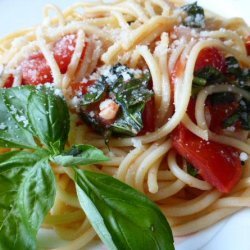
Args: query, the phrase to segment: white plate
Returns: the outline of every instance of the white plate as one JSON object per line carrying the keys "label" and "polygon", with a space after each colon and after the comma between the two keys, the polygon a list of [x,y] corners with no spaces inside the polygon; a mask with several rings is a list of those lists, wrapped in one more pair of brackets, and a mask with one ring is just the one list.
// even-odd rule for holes
{"label": "white plate", "polygon": [[[246,209],[228,218],[205,230],[190,236],[176,239],[176,250],[239,250],[250,250],[250,238],[249,234],[250,230],[250,209]],[[0,7],[1,12],[0,19],[0,38],[18,29],[32,26],[41,22],[42,18],[42,10],[44,5],[48,3],[52,3],[64,8],[77,1],[57,0],[0,0]],[[250,24],[250,16],[249,12],[250,8],[250,0],[201,0],[197,1],[206,8],[226,17],[234,17],[239,16],[244,18]],[[49,242],[56,244],[55,235],[56,234],[44,232],[38,237],[40,238],[39,243],[40,247],[44,249]],[[98,244],[93,244],[89,247],[92,249],[106,249]]]}

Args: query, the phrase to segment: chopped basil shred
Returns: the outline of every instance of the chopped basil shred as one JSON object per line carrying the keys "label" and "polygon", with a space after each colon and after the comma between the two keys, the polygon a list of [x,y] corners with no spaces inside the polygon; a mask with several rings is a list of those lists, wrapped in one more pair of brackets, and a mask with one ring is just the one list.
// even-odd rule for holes
{"label": "chopped basil shred", "polygon": [[245,100],[247,99],[242,98],[239,103],[239,108],[230,116],[225,120],[223,124],[225,128],[236,125],[237,122],[240,122],[241,126],[244,130],[250,130],[250,101]]}
{"label": "chopped basil shred", "polygon": [[212,105],[225,104],[229,104],[235,101],[235,94],[230,92],[224,92],[220,93],[216,93],[212,95],[209,97],[209,101],[210,101]]}
{"label": "chopped basil shred", "polygon": [[102,81],[97,81],[97,82],[94,87],[89,87],[89,92],[85,94],[82,98],[81,103],[83,105],[88,105],[92,103],[94,103],[98,101],[105,95],[105,90],[106,92],[107,85],[103,84]]}
{"label": "chopped basil shred", "polygon": [[[225,62],[226,64],[226,71],[222,73],[222,72],[211,66],[205,67],[198,71],[194,72],[194,75],[192,87],[192,95],[196,96],[200,90],[201,90],[206,86],[213,84],[219,84],[224,83],[237,86],[238,88],[242,88],[250,93],[250,70],[248,69],[242,68],[236,58],[231,56],[226,58]],[[220,93],[216,93],[209,96],[209,101],[212,105],[229,104],[235,102],[239,104],[237,110],[226,119],[224,120],[223,125],[224,128],[235,126],[238,122],[244,130],[250,130],[250,101],[243,98],[239,99],[234,93],[228,92],[224,92]]]}
{"label": "chopped basil shred", "polygon": [[213,84],[220,82],[220,83],[224,81],[225,79],[224,75],[218,70],[216,68],[209,66],[207,66],[198,71],[197,70],[194,74],[192,89],[192,95],[197,95],[199,91],[203,89],[204,87],[208,85]]}
{"label": "chopped basil shred", "polygon": [[[101,75],[94,85],[88,88],[88,92],[82,96],[81,105],[81,117],[97,131],[102,134],[107,141],[112,134],[134,136],[138,134],[143,128],[142,114],[146,104],[152,97],[153,91],[149,89],[149,84],[151,77],[149,72],[142,73],[140,77],[136,78],[132,69],[120,64],[117,64],[109,69],[109,73],[106,75]],[[93,112],[93,108],[103,99],[109,98],[119,105],[119,111],[117,117],[113,121],[106,123],[99,116],[98,112]]]}
{"label": "chopped basil shred", "polygon": [[[109,160],[101,150],[89,145],[75,145],[69,149],[65,149],[69,131],[69,112],[65,101],[62,97],[57,95],[53,87],[45,87],[24,86],[8,89],[0,89],[0,145],[7,148],[11,147],[17,149],[0,155],[0,250],[19,249],[37,249],[37,233],[46,215],[53,206],[56,193],[56,186],[54,174],[50,165],[53,162],[72,169],[75,174],[75,180],[77,192],[81,205],[97,233],[109,249],[149,249],[170,250],[174,249],[172,233],[167,221],[157,206],[142,194],[112,177],[78,169],[77,166],[81,166],[98,163]],[[138,106],[138,101],[134,100],[133,106]],[[123,95],[129,95],[129,91],[125,91]],[[97,98],[96,94],[93,99]]]}
{"label": "chopped basil shred", "polygon": [[229,81],[233,84],[250,92],[250,69],[245,68],[241,68],[239,63],[236,58],[235,58],[231,56],[226,58],[227,71],[226,73],[228,77],[228,81]]}
{"label": "chopped basil shred", "polygon": [[197,1],[193,3],[182,6],[182,10],[184,10],[185,11],[187,15],[182,23],[186,26],[194,28],[204,28],[205,26],[205,18],[204,9],[200,6],[197,5]]}
{"label": "chopped basil shred", "polygon": [[198,171],[192,164],[188,163],[187,164],[187,173],[192,176],[195,177],[198,175]]}

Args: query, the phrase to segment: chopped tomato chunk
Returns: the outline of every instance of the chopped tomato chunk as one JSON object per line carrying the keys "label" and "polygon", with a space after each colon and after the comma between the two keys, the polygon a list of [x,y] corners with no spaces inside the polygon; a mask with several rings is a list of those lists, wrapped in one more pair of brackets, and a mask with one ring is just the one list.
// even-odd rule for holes
{"label": "chopped tomato chunk", "polygon": [[25,85],[35,85],[47,83],[47,82],[52,83],[53,81],[51,70],[46,60],[41,52],[40,52],[30,56],[29,58],[25,60],[21,63],[22,77],[22,84]]}
{"label": "chopped tomato chunk", "polygon": [[[51,70],[44,56],[41,52],[32,55],[21,63],[22,75],[22,84],[27,85],[34,85],[43,84],[48,82],[51,83],[53,82],[53,78]],[[53,49],[54,57],[57,63],[62,74],[66,73],[66,72],[71,61],[72,56],[74,52],[76,43],[76,35],[74,34],[64,36],[54,44]],[[87,43],[85,43],[85,46],[81,56],[82,61],[84,59],[86,51]]]}
{"label": "chopped tomato chunk", "polygon": [[248,56],[250,56],[250,37],[249,35],[246,41],[246,44],[245,44]]}
{"label": "chopped tomato chunk", "polygon": [[62,74],[66,73],[68,66],[69,65],[73,54],[75,49],[76,36],[75,34],[71,34],[65,36],[56,42],[54,45],[53,52],[54,50],[54,56],[56,61],[59,66],[60,70]]}
{"label": "chopped tomato chunk", "polygon": [[7,79],[4,85],[5,88],[11,88],[13,84],[14,80],[14,79],[13,75],[10,75]]}
{"label": "chopped tomato chunk", "polygon": [[202,69],[202,68],[210,66],[213,67],[222,72],[225,72],[226,66],[225,59],[224,55],[216,48],[213,47],[209,48],[205,48],[201,50],[197,58],[194,71],[198,71]]}
{"label": "chopped tomato chunk", "polygon": [[[66,73],[66,72],[71,61],[72,56],[74,52],[76,44],[76,35],[74,34],[71,34],[67,35],[62,38],[55,43],[53,49],[55,59],[59,67],[62,74]],[[85,45],[81,55],[81,59],[84,59],[86,51],[87,45],[89,43],[85,42]]]}
{"label": "chopped tomato chunk", "polygon": [[220,133],[224,127],[224,121],[228,118],[233,114],[235,113],[239,106],[239,103],[235,102],[232,102],[232,103],[211,105],[212,104],[208,104],[208,109],[211,116],[210,128],[213,132],[218,133]]}
{"label": "chopped tomato chunk", "polygon": [[220,192],[227,193],[231,191],[233,187],[237,184],[240,179],[242,174],[242,170],[241,163],[239,157],[239,152],[235,149],[231,147],[215,142],[210,141],[206,141],[202,139],[195,135],[187,129],[181,123],[172,133],[173,146],[180,155],[186,159],[198,170],[200,175],[209,183],[217,188]]}
{"label": "chopped tomato chunk", "polygon": [[83,94],[83,95],[87,93],[88,91],[88,87],[94,84],[95,81],[89,81],[85,83],[79,82],[72,83],[71,85],[70,85],[72,89],[72,94],[74,95]]}

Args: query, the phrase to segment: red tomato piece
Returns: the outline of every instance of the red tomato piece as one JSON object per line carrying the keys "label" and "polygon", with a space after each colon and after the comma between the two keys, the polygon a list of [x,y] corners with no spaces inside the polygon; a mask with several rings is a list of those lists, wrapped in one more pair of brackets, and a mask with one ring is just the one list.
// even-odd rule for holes
{"label": "red tomato piece", "polygon": [[146,103],[145,108],[142,114],[143,125],[143,129],[139,132],[139,135],[143,135],[147,133],[147,132],[151,132],[155,131],[155,106],[154,99],[153,97]]}
{"label": "red tomato piece", "polygon": [[54,56],[56,61],[59,66],[60,70],[62,74],[66,73],[68,66],[69,65],[73,54],[75,49],[76,39],[76,35],[74,34],[70,34],[65,36],[56,42],[54,45],[53,52],[54,50]]}
{"label": "red tomato piece", "polygon": [[211,116],[210,128],[213,132],[218,133],[220,133],[221,132],[223,128],[223,124],[225,120],[235,113],[236,111],[239,107],[239,103],[235,102],[231,102],[233,103],[223,104],[219,104],[213,105],[209,104],[207,105],[209,112]]}
{"label": "red tomato piece", "polygon": [[192,133],[181,124],[173,131],[171,136],[173,141],[173,146],[180,155],[186,159],[198,170],[200,175],[209,183],[217,188],[220,192],[227,193],[231,191],[233,187],[237,184],[241,177],[242,173],[242,168],[241,163],[239,157],[239,152],[235,149],[231,147],[215,142],[210,141],[206,141],[198,137]]}
{"label": "red tomato piece", "polygon": [[96,82],[94,81],[89,81],[85,83],[78,82],[74,83],[73,83],[70,85],[72,89],[72,93],[73,95],[77,95],[79,91],[80,92],[84,95],[85,94],[88,92],[88,87],[94,84]]}
{"label": "red tomato piece", "polygon": [[245,44],[248,56],[250,56],[250,36],[248,36]]}
{"label": "red tomato piece", "polygon": [[13,75],[10,75],[7,79],[4,85],[5,88],[11,88],[13,84],[14,80],[14,79]]}
{"label": "red tomato piece", "polygon": [[[239,106],[239,103],[235,102],[228,103],[226,104],[220,103],[213,105],[208,101],[206,104],[206,109],[207,107],[211,117],[209,129],[216,133],[221,133],[223,126],[224,121],[228,118],[233,114],[235,113]],[[195,107],[196,99],[192,97],[191,96],[188,107],[187,112],[191,120],[195,123],[196,123],[195,114]]]}
{"label": "red tomato piece", "polygon": [[[60,70],[62,74],[66,73],[66,72],[71,61],[72,56],[74,52],[76,44],[76,35],[74,34],[70,34],[65,36],[56,42],[54,45],[53,52],[54,50],[54,56],[56,61],[59,66]],[[85,43],[85,46],[82,53],[81,58],[82,59],[84,59],[86,51],[87,45],[87,43]]]}
{"label": "red tomato piece", "polygon": [[205,48],[201,50],[197,58],[194,71],[198,71],[205,67],[210,66],[211,66],[222,72],[225,72],[226,68],[225,59],[224,55],[216,48],[212,47],[210,48]]}
{"label": "red tomato piece", "polygon": [[47,83],[47,82],[52,83],[53,81],[51,70],[46,60],[41,52],[32,55],[21,63],[22,75],[22,84],[25,85],[35,85]]}
{"label": "red tomato piece", "polygon": [[[45,58],[41,52],[32,55],[21,63],[21,67],[23,75],[22,78],[22,84],[27,85],[27,84],[34,85],[43,84],[47,82],[52,83],[53,81],[51,70]],[[62,74],[66,73],[75,49],[76,38],[76,34],[70,34],[65,36],[56,42],[53,47],[53,51],[55,59],[57,63]],[[85,56],[87,45],[85,42],[85,46],[81,56],[82,61]]]}

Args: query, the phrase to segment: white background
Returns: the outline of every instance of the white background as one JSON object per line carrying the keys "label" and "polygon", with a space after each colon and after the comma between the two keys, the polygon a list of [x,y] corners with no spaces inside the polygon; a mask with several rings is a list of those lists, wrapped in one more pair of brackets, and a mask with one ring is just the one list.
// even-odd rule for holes
{"label": "white background", "polygon": [[[246,250],[250,250],[250,209],[246,209],[233,216],[204,231],[194,235],[180,239],[177,239],[176,244],[176,250]],[[39,23],[42,19],[42,9],[45,4],[50,3],[56,4],[64,8],[77,1],[55,0],[0,0],[0,38],[20,28],[30,27],[31,26]],[[236,16],[240,16],[246,19],[250,23],[250,0],[199,0],[200,3],[207,8],[225,17]]]}

